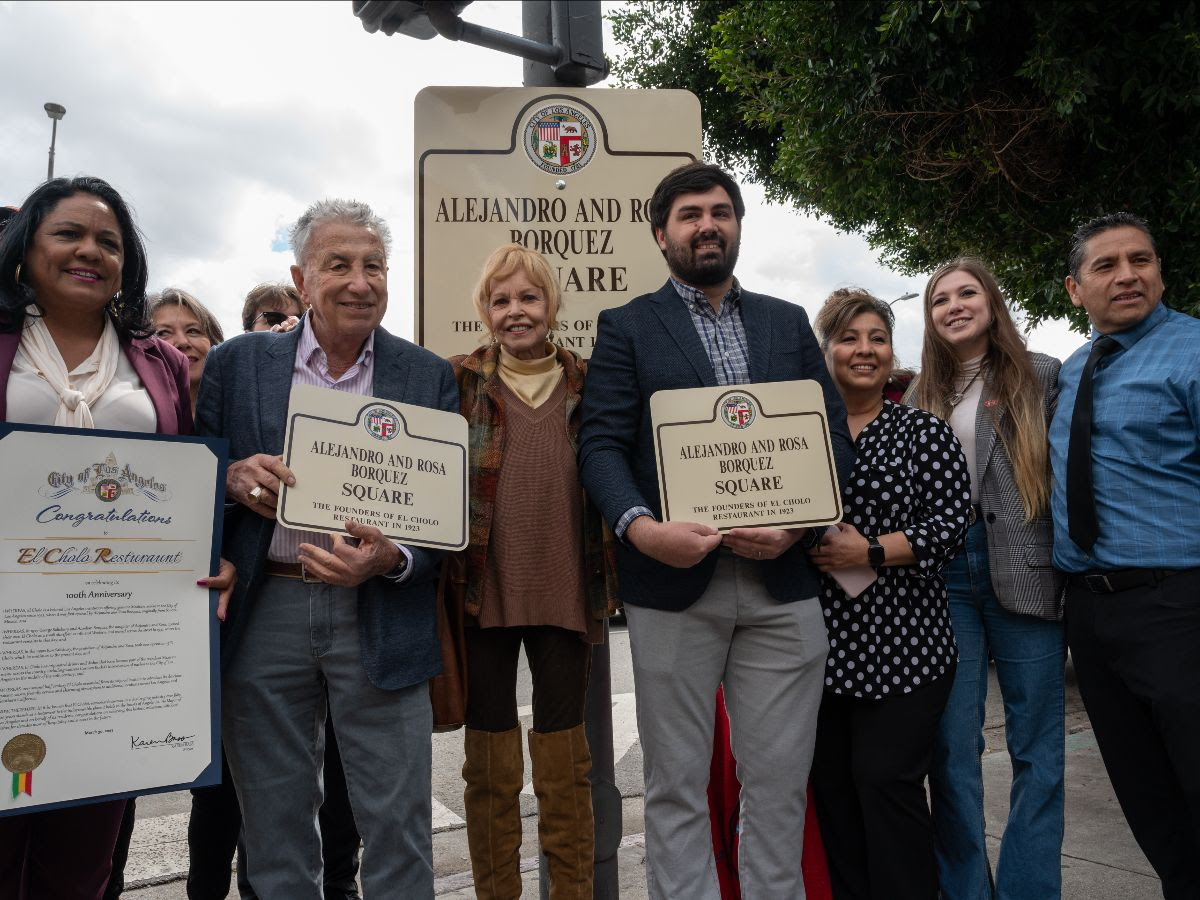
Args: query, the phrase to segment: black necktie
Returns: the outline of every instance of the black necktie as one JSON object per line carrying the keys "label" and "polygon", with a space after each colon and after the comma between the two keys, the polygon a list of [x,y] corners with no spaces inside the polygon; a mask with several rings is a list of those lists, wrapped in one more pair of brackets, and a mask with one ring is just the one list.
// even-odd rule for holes
{"label": "black necktie", "polygon": [[1073,542],[1086,552],[1091,550],[1097,540],[1099,532],[1093,488],[1091,445],[1093,414],[1093,377],[1095,369],[1100,360],[1121,347],[1114,339],[1102,334],[1094,342],[1082,372],[1077,393],[1071,422],[1069,447],[1067,456],[1066,495],[1068,518],[1068,532]]}

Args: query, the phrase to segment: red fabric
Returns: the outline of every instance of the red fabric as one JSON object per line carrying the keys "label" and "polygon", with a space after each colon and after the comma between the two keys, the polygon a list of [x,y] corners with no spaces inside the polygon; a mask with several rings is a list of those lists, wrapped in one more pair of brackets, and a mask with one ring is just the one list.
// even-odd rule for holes
{"label": "red fabric", "polygon": [[[741,900],[737,869],[737,854],[739,830],[739,805],[740,785],[736,773],[736,761],[731,751],[729,725],[722,688],[717,688],[713,754],[710,770],[708,797],[715,859],[722,900]],[[802,866],[807,900],[832,900],[832,892],[821,838],[809,789],[804,835]]]}

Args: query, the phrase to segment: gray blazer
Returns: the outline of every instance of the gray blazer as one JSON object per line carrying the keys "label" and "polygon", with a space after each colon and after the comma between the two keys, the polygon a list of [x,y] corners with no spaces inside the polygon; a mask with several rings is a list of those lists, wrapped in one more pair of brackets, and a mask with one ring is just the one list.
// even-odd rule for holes
{"label": "gray blazer", "polygon": [[[240,460],[257,453],[282,454],[294,361],[304,323],[287,334],[265,332],[242,335],[214,347],[207,358],[197,403],[197,433],[229,438],[231,460]],[[397,690],[426,680],[440,672],[441,658],[436,632],[435,597],[440,553],[411,546],[413,573],[400,585],[376,576],[358,587],[358,626],[363,667],[370,682],[382,690]],[[377,328],[375,333],[372,395],[456,413],[459,406],[457,387],[449,363],[426,350]],[[265,563],[275,524],[239,503],[226,504],[222,554],[237,566],[238,579],[222,631],[222,665],[227,664],[239,647],[245,612],[263,585]]]}
{"label": "gray blazer", "polygon": [[[990,379],[985,376],[983,394],[977,411],[975,428],[977,485],[976,490],[987,532],[990,578],[1000,606],[1010,612],[1055,621],[1062,617],[1061,599],[1066,576],[1051,566],[1053,539],[1050,512],[1027,523],[1008,452],[994,428]],[[1030,362],[1041,385],[1047,424],[1052,418],[1057,404],[1059,360],[1040,353],[1030,352]],[[996,418],[1002,418],[1008,412],[1002,407],[994,410]],[[906,400],[914,394],[915,382],[907,394]]]}

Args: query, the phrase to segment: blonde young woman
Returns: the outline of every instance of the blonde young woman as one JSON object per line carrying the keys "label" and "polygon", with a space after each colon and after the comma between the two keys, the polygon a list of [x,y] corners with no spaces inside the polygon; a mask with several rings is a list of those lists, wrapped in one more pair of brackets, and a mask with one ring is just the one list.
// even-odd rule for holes
{"label": "blonde young woman", "polygon": [[[921,372],[905,399],[947,420],[967,453],[974,514],[963,547],[944,571],[950,595],[950,612],[960,656],[953,689],[939,728],[930,780],[941,891],[948,900],[984,900],[988,898],[1056,900],[1061,894],[1060,852],[1063,833],[1064,771],[1064,638],[1061,619],[1062,576],[1052,569],[1047,427],[1056,403],[1059,360],[1026,350],[992,273],[978,259],[960,258],[947,263],[932,274],[924,293],[925,331]],[[1013,769],[1010,813],[993,879],[985,846],[981,759],[989,654],[994,660],[1005,709],[1006,739]]]}
{"label": "blonde young woman", "polygon": [[591,760],[582,725],[592,643],[603,641],[603,618],[609,613],[603,523],[585,501],[576,470],[575,455],[586,362],[550,341],[561,297],[558,284],[544,256],[515,244],[500,246],[486,261],[473,298],[492,342],[469,355],[452,358],[464,416],[469,422],[470,546],[447,562],[446,600],[464,614],[467,675],[464,793],[468,840],[478,898],[519,898],[520,794],[524,783],[522,746],[516,699],[516,673],[522,645],[533,677],[533,727],[528,738],[534,790],[538,800],[540,845],[549,858],[550,898],[591,898],[594,840],[589,773]]}

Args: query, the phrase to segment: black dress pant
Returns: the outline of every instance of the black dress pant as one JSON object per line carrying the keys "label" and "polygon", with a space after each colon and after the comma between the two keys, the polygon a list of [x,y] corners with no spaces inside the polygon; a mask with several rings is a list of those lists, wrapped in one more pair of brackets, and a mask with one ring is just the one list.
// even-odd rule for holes
{"label": "black dress pant", "polygon": [[1188,569],[1154,584],[1109,594],[1095,594],[1072,580],[1066,595],[1067,636],[1079,687],[1108,774],[1132,833],[1161,879],[1166,900],[1195,900],[1200,897],[1200,569]]}
{"label": "black dress pant", "polygon": [[[241,814],[231,775],[223,760],[223,782],[219,785],[192,791],[192,810],[188,828],[189,866],[187,893],[189,900],[223,900],[230,893],[231,863],[241,829]],[[346,900],[359,897],[356,880],[359,866],[360,837],[355,825],[348,797],[344,774],[331,717],[325,728],[324,801],[319,814],[322,843],[325,900]],[[239,892],[243,900],[252,900],[255,896],[250,886],[239,878]],[[245,866],[239,864],[239,874]]]}
{"label": "black dress pant", "polygon": [[867,700],[825,692],[819,714],[815,753],[810,778],[835,900],[936,900],[938,892],[933,832],[924,782],[931,766],[935,733],[955,676],[952,667],[941,678],[912,692],[880,700]]}

